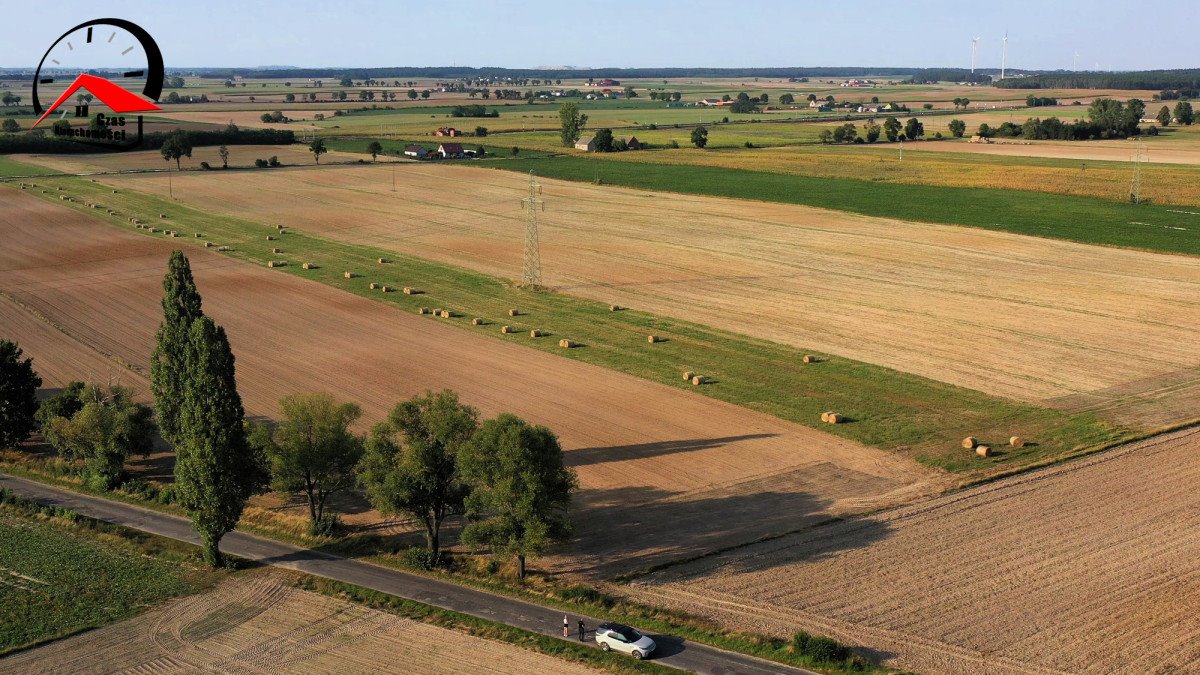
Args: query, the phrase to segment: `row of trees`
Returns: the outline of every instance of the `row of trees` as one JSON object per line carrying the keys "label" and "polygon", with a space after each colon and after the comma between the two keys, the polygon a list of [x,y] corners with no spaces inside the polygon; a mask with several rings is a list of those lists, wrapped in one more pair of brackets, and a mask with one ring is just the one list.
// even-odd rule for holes
{"label": "row of trees", "polygon": [[452,391],[430,392],[398,404],[368,435],[354,434],[352,427],[362,414],[358,406],[323,393],[299,394],[283,398],[279,423],[248,424],[236,384],[235,361],[224,329],[206,316],[187,258],[178,250],[171,256],[164,281],[163,314],[151,360],[151,385],[156,410],[133,401],[132,391],[119,385],[101,386],[74,382],[38,405],[36,393],[43,383],[15,343],[0,339],[0,447],[16,447],[38,428],[62,457],[77,464],[90,485],[107,490],[123,483],[127,458],[152,450],[155,429],[177,454],[172,500],[186,511],[201,539],[205,561],[214,566],[224,564],[218,543],[236,526],[250,497],[269,488],[304,497],[313,534],[331,534],[338,520],[330,512],[330,496],[359,486],[382,513],[410,515],[424,527],[431,566],[441,558],[441,527],[451,517],[466,516],[462,542],[515,558],[520,576],[524,577],[526,560],[573,535],[568,511],[577,482],[574,472],[564,466],[562,450],[553,432],[505,413],[485,422]]}
{"label": "row of trees", "polygon": [[[873,119],[867,121],[863,129],[864,135],[859,137],[858,128],[853,123],[845,123],[833,129],[823,129],[818,136],[822,143],[876,143],[882,134],[888,142],[895,142],[899,140],[916,140],[922,138],[925,133],[923,123],[916,118],[911,118],[905,123],[894,117],[887,117],[882,125],[877,124]],[[954,129],[954,121],[950,127]]]}

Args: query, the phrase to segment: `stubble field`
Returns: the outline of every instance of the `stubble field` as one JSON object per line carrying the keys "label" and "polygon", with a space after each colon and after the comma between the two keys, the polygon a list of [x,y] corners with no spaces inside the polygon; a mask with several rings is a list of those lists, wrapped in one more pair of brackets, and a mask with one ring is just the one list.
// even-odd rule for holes
{"label": "stubble field", "polygon": [[1200,430],[1190,429],[1100,455],[862,519],[839,523],[656,573],[632,586],[642,598],[703,614],[728,624],[787,634],[798,626],[871,647],[896,667],[927,673],[1183,673],[1200,669],[1200,538],[1200,513],[1193,507],[1199,473]]}
{"label": "stubble field", "polygon": [[[325,286],[198,250],[189,251],[207,312],[227,328],[238,360],[239,387],[249,414],[276,417],[278,399],[293,392],[323,390],[364,406],[364,425],[379,420],[397,401],[429,389],[453,388],[486,416],[507,410],[555,429],[581,479],[578,545],[556,563],[557,569],[604,576],[798,527],[837,514],[890,504],[936,489],[942,478],[908,460],[763,414],[655,383],[446,326]],[[13,190],[0,190],[2,229],[14,244],[0,252],[0,289],[11,299],[0,304],[6,337],[18,340],[53,387],[69,378],[102,377],[106,366],[143,391],[154,332],[160,319],[161,279],[172,243],[143,237]]]}
{"label": "stubble field", "polygon": [[[1098,410],[1113,421],[1145,429],[1193,418],[1200,399],[1200,359],[1193,347],[1200,335],[1200,261],[1194,258],[1099,247],[981,230],[865,217],[797,206],[688,196],[543,180],[546,211],[540,222],[545,281],[558,290],[885,366],[993,394],[1075,411]],[[524,217],[519,204],[529,180],[519,175],[454,166],[406,165],[396,169],[397,192],[391,192],[391,168],[353,167],[249,173],[233,181],[219,175],[194,173],[176,178],[176,196],[184,202],[268,222],[282,222],[308,233],[375,246],[510,278],[520,271]],[[158,178],[125,176],[102,179],[140,192],[166,193]]]}
{"label": "stubble field", "polygon": [[402,618],[294,587],[272,576],[261,575],[257,578],[230,580],[210,592],[177,600],[142,616],[20,654],[0,663],[0,671],[50,673],[154,673],[160,675],[206,672],[262,673],[346,673],[432,672],[460,674],[553,672],[578,674],[595,672],[591,669],[507,644]]}

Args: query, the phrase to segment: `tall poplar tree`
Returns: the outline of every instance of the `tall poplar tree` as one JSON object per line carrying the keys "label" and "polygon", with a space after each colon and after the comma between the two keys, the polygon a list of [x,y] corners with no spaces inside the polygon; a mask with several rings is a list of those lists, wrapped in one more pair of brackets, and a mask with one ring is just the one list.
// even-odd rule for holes
{"label": "tall poplar tree", "polygon": [[236,388],[234,357],[223,329],[206,316],[194,321],[188,333],[186,376],[182,381],[175,472],[178,501],[188,514],[202,540],[205,561],[214,567],[224,564],[218,545],[222,537],[237,525],[249,497],[265,490],[269,477],[266,460],[262,452],[251,447],[247,440],[242,402]]}
{"label": "tall poplar tree", "polygon": [[163,320],[156,335],[156,344],[151,361],[151,386],[155,401],[157,421],[162,437],[174,447],[180,444],[180,410],[183,394],[182,390],[186,375],[189,332],[194,321],[203,316],[201,298],[196,287],[188,260],[180,250],[172,253],[163,283],[164,295],[162,302]]}

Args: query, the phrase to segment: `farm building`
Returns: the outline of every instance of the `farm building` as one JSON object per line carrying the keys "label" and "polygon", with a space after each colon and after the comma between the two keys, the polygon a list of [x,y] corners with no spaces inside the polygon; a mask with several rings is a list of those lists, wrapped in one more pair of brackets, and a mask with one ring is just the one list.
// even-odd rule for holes
{"label": "farm building", "polygon": [[445,143],[440,145],[437,150],[437,154],[444,158],[460,158],[464,156],[464,150],[460,143]]}
{"label": "farm building", "polygon": [[425,158],[428,154],[428,150],[422,146],[416,145],[409,145],[404,148],[403,155],[419,159]]}
{"label": "farm building", "polygon": [[641,142],[635,137],[629,137],[626,141],[627,150],[640,150],[642,146]]}
{"label": "farm building", "polygon": [[589,152],[593,152],[595,149],[595,140],[594,136],[587,136],[579,139],[575,144],[575,149]]}
{"label": "farm building", "polygon": [[451,127],[444,128],[438,128],[436,131],[436,136],[443,137],[455,137],[461,135],[461,132],[455,128]]}

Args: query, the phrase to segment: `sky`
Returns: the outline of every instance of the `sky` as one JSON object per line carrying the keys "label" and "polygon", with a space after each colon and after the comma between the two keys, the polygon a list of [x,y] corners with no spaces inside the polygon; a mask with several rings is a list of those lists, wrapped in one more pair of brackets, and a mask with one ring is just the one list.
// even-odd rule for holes
{"label": "sky", "polygon": [[1000,67],[1002,36],[1009,31],[1008,64],[1012,68],[1071,69],[1074,52],[1079,52],[1079,69],[1127,70],[1200,67],[1195,37],[1200,1],[1172,0],[1136,3],[1107,0],[1014,0],[972,3],[961,0],[860,0],[856,2],[761,0],[728,1],[626,0],[579,2],[572,0],[459,0],[453,3],[373,0],[197,1],[127,0],[109,3],[75,0],[56,0],[51,4],[6,0],[0,25],[0,67],[34,67],[50,44],[69,28],[90,19],[116,17],[137,22],[156,38],[168,67],[249,67],[280,65],[312,67],[479,66],[534,68],[547,66],[610,67],[750,67],[827,66],[970,67],[972,37],[979,37],[977,66]]}

